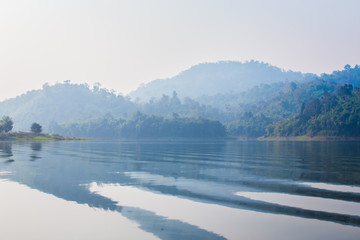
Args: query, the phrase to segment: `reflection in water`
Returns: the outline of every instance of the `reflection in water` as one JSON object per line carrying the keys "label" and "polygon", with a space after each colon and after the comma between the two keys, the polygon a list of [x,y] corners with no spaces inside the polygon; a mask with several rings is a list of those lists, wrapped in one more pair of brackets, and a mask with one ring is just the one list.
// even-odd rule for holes
{"label": "reflection in water", "polygon": [[[106,197],[116,201],[119,206],[137,208],[152,212],[157,215],[165,217],[165,218],[179,220],[190,225],[196,226],[201,229],[205,229],[211,232],[213,232],[226,237],[225,233],[232,234],[232,233],[228,231],[234,229],[229,226],[220,230],[219,228],[215,228],[222,220],[215,218],[213,213],[209,212],[210,208],[200,208],[209,204],[203,204],[192,201],[191,200],[183,199],[173,196],[160,194],[142,190],[137,188],[127,186],[115,185],[102,185],[100,186],[95,183],[92,183],[88,186],[90,191]],[[206,218],[202,217],[206,215]]]}
{"label": "reflection in water", "polygon": [[10,158],[13,156],[12,150],[12,146],[11,142],[6,142],[0,141],[0,157],[6,159],[5,162],[8,163],[15,162],[13,161],[15,160]]}
{"label": "reflection in water", "polygon": [[197,227],[180,220],[170,219],[159,215],[153,212],[144,210],[140,208],[128,207],[122,207],[121,214],[129,219],[133,220],[138,223],[140,228],[147,232],[150,232],[157,236],[161,239],[206,239],[222,240],[225,238]]}
{"label": "reflection in water", "polygon": [[40,142],[32,142],[31,141],[30,146],[32,150],[32,152],[30,156],[30,161],[34,161],[41,158],[39,155],[40,155],[39,151],[40,152],[42,148],[42,143]]}
{"label": "reflection in water", "polygon": [[43,240],[86,239],[158,239],[154,235],[141,230],[135,222],[129,220],[116,211],[105,211],[99,208],[95,211],[87,206],[64,200],[27,187],[17,183],[8,181],[0,180],[0,190],[2,193],[6,191],[7,194],[1,194],[0,201],[0,213],[1,211],[0,224],[1,228],[0,235],[0,239],[6,240],[29,239]]}
{"label": "reflection in water", "polygon": [[354,193],[360,194],[360,187],[343,185],[337,184],[320,183],[312,182],[301,182],[303,183],[298,183],[300,184],[314,188],[331,191],[343,192]]}
{"label": "reflection in water", "polygon": [[[319,226],[318,231],[314,226],[311,230],[319,235],[329,229],[327,239],[335,239],[341,231],[360,233],[360,213],[356,210],[345,211],[346,206],[352,205],[357,208],[360,201],[360,144],[356,142],[259,142],[213,141],[204,142],[190,141],[79,141],[67,142],[15,143],[4,142],[0,143],[0,156],[8,161],[10,157],[17,160],[11,164],[0,163],[0,172],[12,174],[0,174],[0,178],[4,178],[18,182],[65,200],[88,205],[92,207],[115,211],[138,223],[140,228],[162,239],[174,239],[174,236],[182,236],[186,239],[213,239],[245,237],[258,233],[258,238],[267,233],[275,237],[287,229],[291,229],[296,234],[302,234],[301,228],[308,225]],[[131,193],[120,198],[108,192],[108,188],[114,188],[114,192]],[[278,227],[267,228],[261,225],[261,235],[256,222],[261,222],[266,226],[277,223]],[[337,210],[324,204],[333,202],[339,203]],[[207,221],[213,221],[217,223],[209,226]],[[239,221],[247,228],[240,228]],[[312,222],[311,218],[321,221]],[[284,239],[290,236],[285,234]]]}
{"label": "reflection in water", "polygon": [[40,142],[31,142],[30,145],[31,149],[36,152],[37,151],[41,151],[42,147],[42,143]]}
{"label": "reflection in water", "polygon": [[[323,222],[311,220],[306,221],[293,217],[268,214],[233,208],[228,207],[216,204],[200,202],[175,196],[156,193],[129,186],[123,186],[116,184],[104,184],[100,185],[93,183],[89,185],[90,191],[107,197],[112,199],[122,206],[143,209],[154,213],[159,216],[182,221],[190,225],[199,227],[199,229],[204,229],[229,239],[307,239],[337,239],[346,236],[350,239],[356,239],[359,233],[356,228],[352,227],[333,224],[326,224]],[[174,237],[169,239],[190,239],[188,238]],[[304,233],[303,229],[308,229]],[[205,237],[200,239],[209,239]]]}
{"label": "reflection in water", "polygon": [[288,206],[305,209],[309,209],[315,211],[319,211],[349,215],[360,216],[360,203],[349,202],[345,201],[329,199],[323,199],[315,197],[302,196],[286,194],[282,193],[254,192],[237,192],[236,195],[260,201],[268,202],[284,206]]}

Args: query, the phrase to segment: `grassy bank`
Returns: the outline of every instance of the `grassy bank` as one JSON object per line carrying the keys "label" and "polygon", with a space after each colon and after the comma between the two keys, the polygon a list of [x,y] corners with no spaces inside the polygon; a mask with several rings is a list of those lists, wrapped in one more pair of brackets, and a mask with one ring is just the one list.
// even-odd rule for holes
{"label": "grassy bank", "polygon": [[17,141],[26,140],[45,141],[56,140],[89,140],[87,139],[81,138],[67,137],[59,135],[54,134],[54,135],[47,134],[41,133],[38,134],[25,132],[10,132],[8,133],[0,133],[0,140],[13,140]]}

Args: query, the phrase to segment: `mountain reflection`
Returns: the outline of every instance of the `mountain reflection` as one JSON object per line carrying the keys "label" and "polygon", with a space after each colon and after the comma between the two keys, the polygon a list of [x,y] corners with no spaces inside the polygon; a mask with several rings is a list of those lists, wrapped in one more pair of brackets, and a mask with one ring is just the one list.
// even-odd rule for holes
{"label": "mountain reflection", "polygon": [[[66,200],[88,205],[93,207],[122,212],[130,218],[138,222],[147,230],[164,239],[173,239],[174,235],[165,235],[158,226],[146,224],[143,219],[145,215],[161,225],[169,222],[165,219],[140,209],[133,209],[129,212],[112,200],[95,193],[91,193],[87,187],[89,183],[110,183],[144,188],[150,191],[236,208],[248,209],[265,212],[278,213],[360,226],[360,217],[356,216],[279,205],[261,200],[253,200],[234,193],[249,192],[277,192],[287,194],[360,202],[360,195],[353,193],[314,188],[302,182],[318,182],[348,185],[360,185],[360,152],[359,143],[355,142],[342,143],[330,142],[305,143],[301,142],[276,142],[198,141],[85,141],[81,142],[34,142],[28,143],[0,142],[0,158],[17,160],[12,164],[0,164],[0,171],[12,172],[12,175],[0,176],[23,184]],[[208,239],[222,239],[217,235],[179,221],[174,221],[170,224],[174,229],[187,229],[197,237],[204,236]],[[180,230],[176,234],[182,234]]]}

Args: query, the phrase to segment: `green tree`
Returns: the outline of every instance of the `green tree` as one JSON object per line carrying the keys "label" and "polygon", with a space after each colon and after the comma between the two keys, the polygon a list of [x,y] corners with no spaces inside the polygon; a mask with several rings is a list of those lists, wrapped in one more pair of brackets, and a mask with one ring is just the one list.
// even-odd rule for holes
{"label": "green tree", "polygon": [[0,129],[1,131],[8,132],[12,130],[13,126],[13,120],[8,116],[3,116],[1,120],[0,121]]}
{"label": "green tree", "polygon": [[32,133],[36,133],[37,134],[42,132],[42,127],[41,125],[37,123],[33,123],[31,126],[31,131]]}

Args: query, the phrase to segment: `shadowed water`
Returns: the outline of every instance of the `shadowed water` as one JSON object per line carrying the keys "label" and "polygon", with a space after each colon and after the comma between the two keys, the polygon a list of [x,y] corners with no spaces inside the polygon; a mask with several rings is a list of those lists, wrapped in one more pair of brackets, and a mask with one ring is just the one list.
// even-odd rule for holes
{"label": "shadowed water", "polygon": [[[242,237],[250,237],[254,239],[267,239],[274,237],[281,239],[297,239],[326,237],[328,239],[357,239],[360,233],[360,144],[356,142],[249,142],[227,141],[71,141],[65,142],[0,142],[0,178],[19,183],[44,193],[50,194],[60,199],[90,206],[94,209],[102,209],[119,213],[130,221],[137,223],[140,229],[162,239],[238,239]],[[16,207],[17,199],[11,204]],[[3,188],[1,194],[7,194]],[[18,211],[19,219],[22,213]]]}

